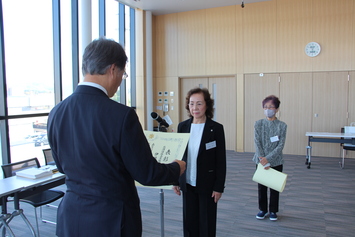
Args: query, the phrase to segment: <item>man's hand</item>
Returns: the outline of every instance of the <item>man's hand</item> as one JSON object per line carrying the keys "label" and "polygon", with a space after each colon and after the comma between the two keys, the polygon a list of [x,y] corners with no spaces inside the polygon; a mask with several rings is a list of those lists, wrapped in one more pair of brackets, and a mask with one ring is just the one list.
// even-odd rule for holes
{"label": "man's hand", "polygon": [[178,186],[173,186],[173,188],[172,188],[175,193],[180,196],[181,194],[180,187]]}
{"label": "man's hand", "polygon": [[180,168],[180,176],[183,174],[186,169],[186,162],[184,161],[178,160],[173,161],[176,162],[179,164]]}

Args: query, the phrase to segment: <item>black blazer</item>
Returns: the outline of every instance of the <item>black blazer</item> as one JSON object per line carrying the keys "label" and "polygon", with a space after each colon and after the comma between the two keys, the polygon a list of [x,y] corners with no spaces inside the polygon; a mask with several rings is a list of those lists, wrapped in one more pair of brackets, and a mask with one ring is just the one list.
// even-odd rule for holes
{"label": "black blazer", "polygon": [[179,180],[180,166],[176,163],[166,165],[158,163],[152,155],[151,150],[144,134],[136,113],[133,109],[112,100],[101,90],[90,86],[79,85],[73,94],[59,104],[50,112],[48,120],[48,137],[52,152],[59,171],[66,174],[67,192],[58,208],[57,235],[66,237],[75,236],[141,236],[142,228],[139,200],[134,179],[144,185],[155,185],[170,184]]}
{"label": "black blazer", "polygon": [[[197,161],[197,173],[196,188],[197,192],[201,193],[210,194],[214,191],[223,193],[225,185],[226,171],[226,156],[225,139],[224,130],[222,125],[208,118],[207,117],[201,141]],[[190,133],[191,124],[194,118],[191,118],[182,122],[178,126],[178,133]],[[182,191],[186,191],[186,172],[179,178],[179,184]],[[185,161],[187,161],[187,148],[186,148],[183,159]],[[209,145],[214,142],[216,142],[216,147],[210,147]]]}

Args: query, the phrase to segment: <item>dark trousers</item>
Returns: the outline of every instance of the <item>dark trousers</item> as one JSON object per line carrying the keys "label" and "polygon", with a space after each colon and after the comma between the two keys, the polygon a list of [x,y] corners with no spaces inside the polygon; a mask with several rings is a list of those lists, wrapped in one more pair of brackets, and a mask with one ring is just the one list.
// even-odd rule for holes
{"label": "dark trousers", "polygon": [[212,197],[212,193],[208,194],[203,194],[197,193],[195,188],[187,184],[187,188],[186,192],[183,192],[183,219],[184,237],[212,237],[216,236],[216,227],[217,209],[217,205]]}
{"label": "dark trousers", "polygon": [[[270,197],[269,208],[268,205],[268,196],[267,198],[268,190],[269,188],[263,185],[259,184],[258,185],[258,200],[259,208],[261,211],[268,212],[268,210],[271,212],[275,212],[275,213],[279,211],[278,206],[279,208],[279,192],[275,190],[271,189],[270,190]],[[282,172],[283,168],[283,165],[278,165],[280,166],[272,167],[272,168],[281,172]]]}

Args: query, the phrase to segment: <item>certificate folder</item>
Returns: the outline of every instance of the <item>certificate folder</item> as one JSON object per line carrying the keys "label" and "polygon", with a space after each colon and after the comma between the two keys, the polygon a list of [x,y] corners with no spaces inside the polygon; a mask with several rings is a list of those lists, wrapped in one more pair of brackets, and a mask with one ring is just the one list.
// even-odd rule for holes
{"label": "certificate folder", "polygon": [[287,174],[283,173],[271,168],[267,169],[267,170],[259,163],[252,179],[254,181],[270,188],[275,190],[279,192],[283,191],[286,184],[287,176]]}

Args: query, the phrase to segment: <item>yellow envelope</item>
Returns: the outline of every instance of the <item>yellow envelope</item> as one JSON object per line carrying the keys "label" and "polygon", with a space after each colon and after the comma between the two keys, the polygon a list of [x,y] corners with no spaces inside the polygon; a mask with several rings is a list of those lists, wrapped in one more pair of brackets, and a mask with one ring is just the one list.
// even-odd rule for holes
{"label": "yellow envelope", "polygon": [[287,174],[278,171],[272,168],[270,168],[267,170],[259,163],[257,167],[257,169],[254,174],[252,180],[263,185],[275,190],[279,192],[283,191],[286,184],[287,176]]}

